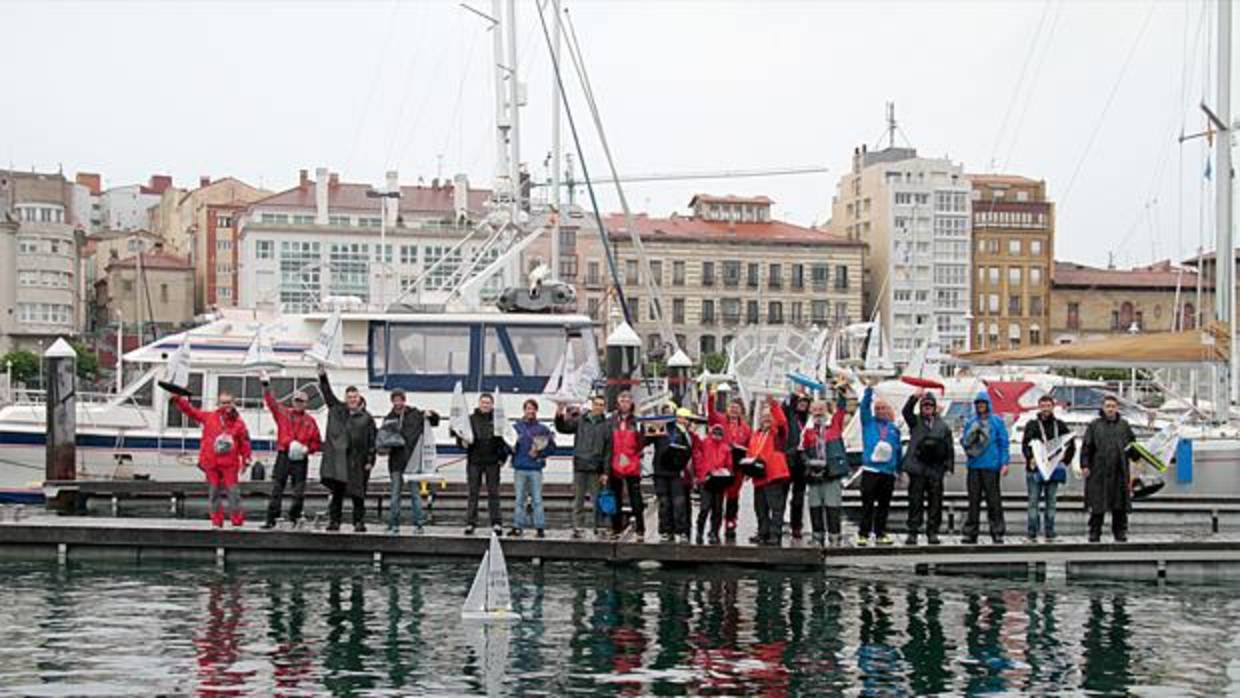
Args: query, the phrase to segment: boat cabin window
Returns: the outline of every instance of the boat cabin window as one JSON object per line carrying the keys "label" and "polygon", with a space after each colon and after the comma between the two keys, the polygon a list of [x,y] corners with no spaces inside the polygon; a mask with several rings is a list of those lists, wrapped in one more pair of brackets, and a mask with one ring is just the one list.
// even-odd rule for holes
{"label": "boat cabin window", "polygon": [[[387,388],[402,387],[407,389],[451,391],[457,381],[462,382],[466,390],[476,389],[476,381],[471,381],[474,359],[472,352],[477,326],[466,325],[389,324],[386,333],[386,352],[371,354],[371,383]],[[372,341],[385,333],[372,330]]]}
{"label": "boat cabin window", "polygon": [[[191,404],[195,407],[202,408],[203,382],[203,374],[199,372],[190,372],[187,388],[192,392],[189,398]],[[168,402],[166,423],[168,427],[177,428],[195,426],[193,422],[182,414],[176,407]]]}
{"label": "boat cabin window", "polygon": [[[227,391],[233,395],[238,408],[260,410],[266,409],[262,399],[262,386],[258,377],[251,375],[219,375],[217,379],[217,391]],[[307,409],[313,411],[322,407],[323,402],[316,378],[308,377],[272,377],[270,386],[273,394],[280,403],[290,406],[292,394],[300,389],[306,392],[309,398]]]}
{"label": "boat cabin window", "polygon": [[131,397],[126,402],[126,404],[149,408],[154,406],[154,397],[155,377],[152,375],[147,375],[142,381],[140,386],[133,392]]}
{"label": "boat cabin window", "polygon": [[272,377],[270,388],[277,401],[286,406],[291,406],[293,394],[299,390],[304,391],[308,398],[306,409],[312,411],[320,409],[324,404],[317,379],[308,377]]}

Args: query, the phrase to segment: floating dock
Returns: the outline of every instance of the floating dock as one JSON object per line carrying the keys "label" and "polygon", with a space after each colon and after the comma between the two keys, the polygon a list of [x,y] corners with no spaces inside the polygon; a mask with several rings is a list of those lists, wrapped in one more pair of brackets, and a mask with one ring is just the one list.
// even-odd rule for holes
{"label": "floating dock", "polygon": [[[726,565],[749,567],[819,569],[829,572],[894,570],[924,574],[1004,574],[1042,579],[1097,578],[1198,581],[1240,579],[1240,534],[1191,534],[1135,537],[1131,542],[1090,544],[1080,537],[1069,537],[1052,542],[961,545],[952,538],[937,546],[851,547],[820,549],[804,543],[776,548],[746,544],[700,545],[635,541],[632,537],[571,539],[565,531],[551,531],[544,540],[530,536],[502,539],[506,556],[515,561],[576,561],[613,564],[654,563],[671,566]],[[463,535],[458,528],[430,527],[422,534],[350,531],[328,532],[310,527],[261,531],[253,522],[240,529],[214,529],[204,520],[68,517],[39,514],[26,519],[0,521],[0,558],[57,561],[63,564],[96,561],[148,562],[173,561],[243,567],[252,562],[347,560],[380,564],[398,564],[424,558],[457,557],[475,559],[482,555],[490,539],[485,529],[472,536]]]}

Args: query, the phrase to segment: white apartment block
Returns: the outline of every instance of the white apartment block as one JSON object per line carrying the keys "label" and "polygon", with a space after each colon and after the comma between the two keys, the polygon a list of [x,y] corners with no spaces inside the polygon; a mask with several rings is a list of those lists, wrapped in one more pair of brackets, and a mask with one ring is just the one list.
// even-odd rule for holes
{"label": "white apartment block", "polygon": [[[298,186],[252,203],[240,220],[240,253],[238,257],[239,307],[272,307],[288,313],[317,311],[325,297],[355,297],[370,309],[388,306],[402,297],[403,291],[429,270],[426,290],[437,291],[466,261],[474,258],[485,241],[480,238],[452,252],[484,214],[491,191],[471,188],[463,175],[426,186],[399,186],[396,172],[388,172],[386,187],[340,182],[337,176],[320,167],[313,182],[303,169]],[[390,199],[385,218],[377,193],[400,191],[400,199]],[[404,303],[426,302],[425,298],[404,297]],[[500,250],[493,250],[487,260],[497,257]]]}
{"label": "white apartment block", "polygon": [[890,339],[895,363],[907,362],[913,350],[930,337],[932,328],[936,329],[945,350],[961,350],[969,348],[971,307],[970,240],[971,212],[971,186],[961,166],[947,159],[918,157],[914,149],[892,147],[871,153],[864,146],[854,152],[852,170],[841,178],[833,202],[831,230],[850,239],[867,243],[865,291],[867,318],[877,312]]}

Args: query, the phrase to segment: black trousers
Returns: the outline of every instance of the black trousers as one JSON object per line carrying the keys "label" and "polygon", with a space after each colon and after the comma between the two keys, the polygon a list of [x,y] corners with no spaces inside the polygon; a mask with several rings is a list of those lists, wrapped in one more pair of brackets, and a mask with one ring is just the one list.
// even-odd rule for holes
{"label": "black trousers", "polygon": [[623,496],[626,490],[628,495],[634,521],[634,528],[637,535],[645,535],[644,502],[641,490],[641,476],[621,477],[613,475],[608,478],[608,485],[614,494],[617,505],[617,511],[612,517],[612,527],[614,533],[622,533],[625,527],[625,519],[622,506]]}
{"label": "black trousers", "polygon": [[660,534],[667,535],[671,534],[688,536],[690,532],[690,506],[688,490],[682,478],[678,476],[654,476],[655,493],[658,499],[658,530]]}
{"label": "black trousers", "polygon": [[[1122,538],[1126,537],[1128,530],[1128,510],[1120,508],[1111,511],[1112,534],[1117,538]],[[1088,521],[1089,534],[1090,538],[1100,538],[1103,524],[1107,512],[1091,512]]]}
{"label": "black trousers", "polygon": [[[329,509],[329,520],[331,524],[340,525],[343,514],[343,503],[347,493],[347,483],[334,480],[327,480],[323,482],[330,490]],[[352,521],[354,525],[364,524],[365,508],[365,497],[350,497],[352,509]]]}
{"label": "black trousers", "polygon": [[967,474],[968,509],[962,532],[965,539],[973,540],[978,537],[980,525],[980,510],[983,499],[986,503],[991,539],[999,539],[1005,535],[1005,523],[1000,488],[1001,473],[997,470],[970,469]]}
{"label": "black trousers", "polygon": [[500,478],[500,468],[498,464],[485,466],[469,464],[467,470],[468,493],[466,518],[467,526],[474,528],[477,524],[478,503],[484,478],[486,483],[489,520],[489,525],[493,527],[502,525],[499,494]]}
{"label": "black trousers", "polygon": [[766,486],[759,487],[755,485],[753,492],[753,502],[754,510],[757,526],[757,537],[759,542],[764,542],[768,539],[770,531],[770,518],[768,501],[765,492]]}
{"label": "black trousers", "polygon": [[868,537],[871,533],[880,537],[886,534],[890,502],[894,489],[896,479],[894,475],[882,474],[866,470],[862,474],[861,486],[862,504],[862,515],[859,534],[864,537]]}
{"label": "black trousers", "polygon": [[798,453],[792,453],[787,456],[791,476],[790,525],[794,536],[802,531],[805,505],[805,496],[807,484],[805,463]]}
{"label": "black trousers", "polygon": [[790,482],[786,480],[778,482],[769,483],[762,488],[762,494],[765,500],[765,508],[768,518],[765,535],[762,540],[767,543],[778,544],[782,537],[785,509]]}
{"label": "black trousers", "polygon": [[908,530],[911,535],[921,533],[924,517],[925,521],[924,531],[928,534],[938,535],[941,525],[944,488],[943,477],[934,475],[910,475],[908,489],[909,506],[908,517]]}
{"label": "black trousers", "polygon": [[292,502],[288,515],[289,520],[295,522],[299,520],[303,511],[309,460],[289,461],[287,451],[279,451],[277,456],[272,479],[272,487],[270,491],[266,522],[273,525],[280,516],[283,494],[290,477],[292,481]]}
{"label": "black trousers", "polygon": [[699,537],[703,536],[709,519],[710,535],[718,537],[724,515],[724,505],[725,495],[722,489],[703,486],[701,490],[699,512],[697,518],[697,531]]}

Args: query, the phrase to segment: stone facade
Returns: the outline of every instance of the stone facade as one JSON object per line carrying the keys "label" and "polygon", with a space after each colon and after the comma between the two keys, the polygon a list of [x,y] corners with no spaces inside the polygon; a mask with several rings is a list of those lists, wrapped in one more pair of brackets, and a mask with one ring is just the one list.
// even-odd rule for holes
{"label": "stone facade", "polygon": [[1197,277],[1192,270],[1175,267],[1166,262],[1147,267],[1125,270],[1093,268],[1057,261],[1052,281],[1050,321],[1052,343],[1068,343],[1093,340],[1122,334],[1164,332],[1197,327],[1198,310],[1208,323],[1213,313],[1213,284],[1205,284],[1199,307],[1196,293]]}

